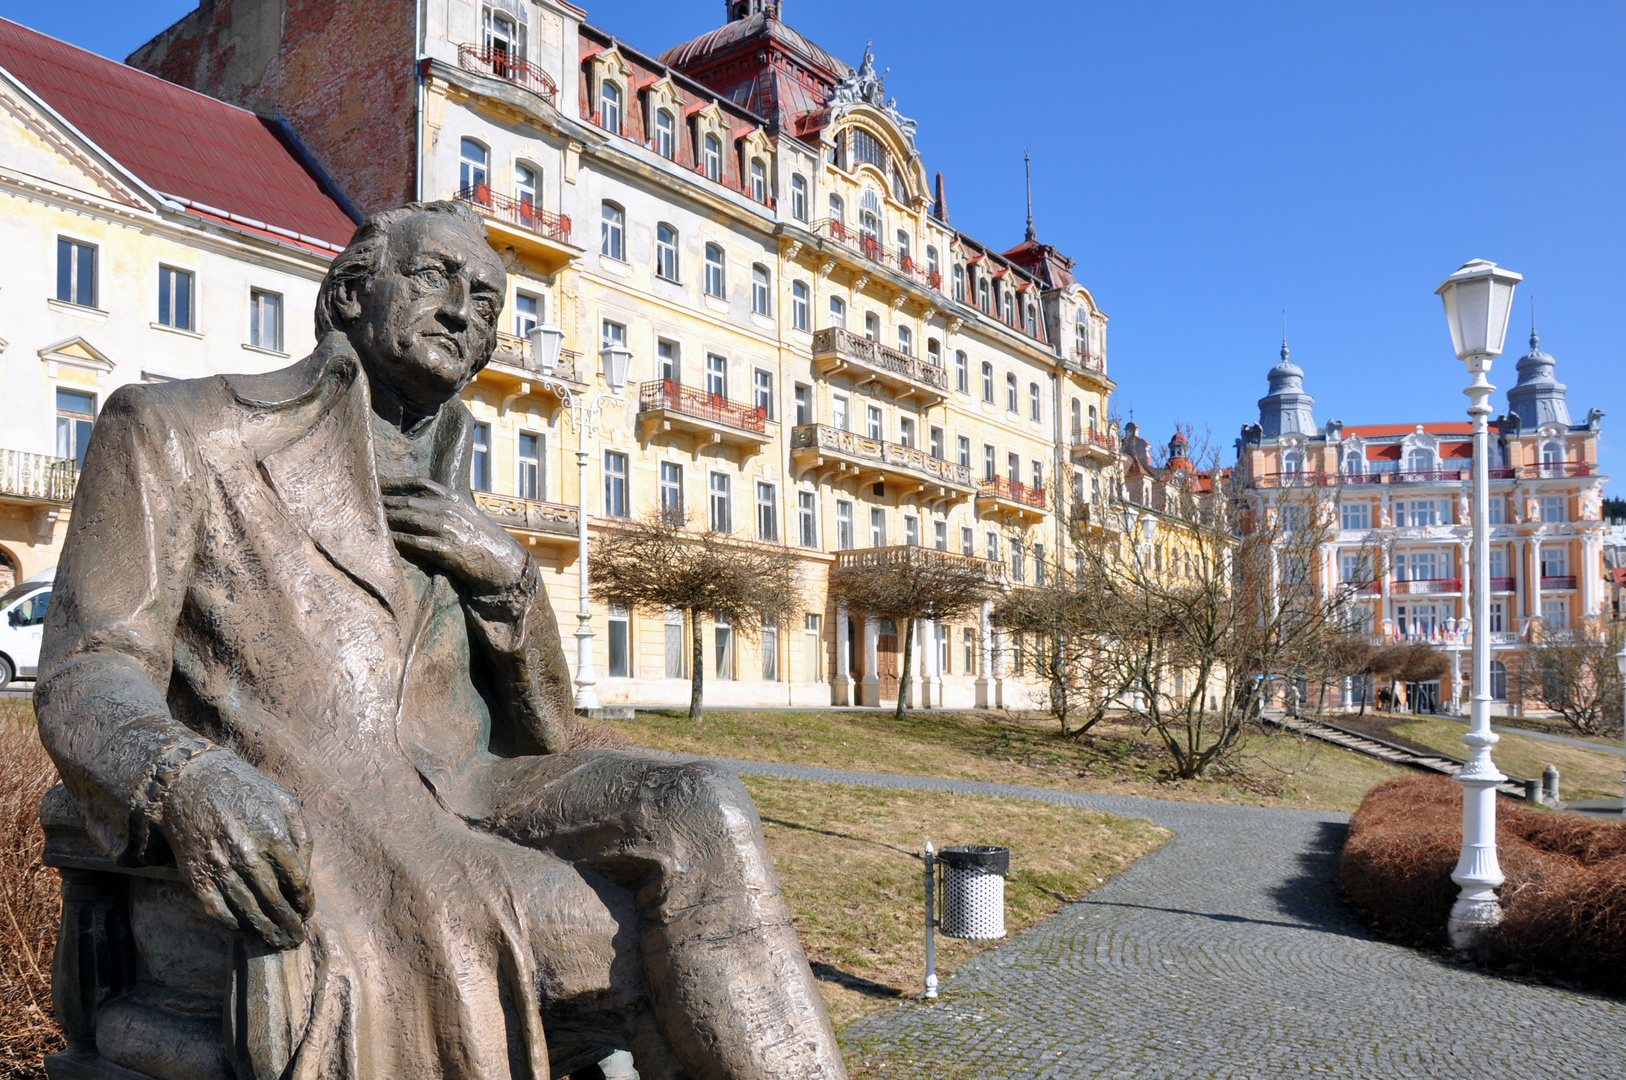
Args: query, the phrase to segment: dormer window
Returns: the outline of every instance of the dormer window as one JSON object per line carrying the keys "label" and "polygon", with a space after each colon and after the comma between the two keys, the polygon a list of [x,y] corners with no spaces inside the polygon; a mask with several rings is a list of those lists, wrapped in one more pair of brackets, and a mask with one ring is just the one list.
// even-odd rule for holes
{"label": "dormer window", "polygon": [[887,154],[884,146],[872,133],[860,128],[854,128],[851,132],[852,159],[856,163],[867,163],[875,165],[883,174],[887,172]]}
{"label": "dormer window", "polygon": [[953,268],[953,295],[955,300],[962,303],[966,301],[965,268],[957,263]]}
{"label": "dormer window", "polygon": [[707,133],[704,137],[702,145],[702,156],[701,161],[702,169],[707,178],[715,182],[721,180],[721,143],[715,135]]}
{"label": "dormer window", "polygon": [[657,110],[655,121],[654,149],[662,158],[673,159],[675,152],[675,122],[672,114],[668,110]]}
{"label": "dormer window", "polygon": [[1344,456],[1344,466],[1343,470],[1346,475],[1357,476],[1362,474],[1364,467],[1363,455],[1358,451],[1351,451]]}
{"label": "dormer window", "polygon": [[1407,458],[1407,470],[1413,472],[1426,472],[1434,469],[1434,461],[1433,454],[1426,448],[1416,448],[1409,452]]}
{"label": "dormer window", "polygon": [[1026,307],[1025,326],[1026,332],[1031,336],[1038,337],[1037,318],[1037,307],[1030,302]]}
{"label": "dormer window", "polygon": [[979,305],[984,312],[991,312],[990,295],[990,283],[986,277],[981,277],[977,284]]}
{"label": "dormer window", "polygon": [[808,220],[808,195],[806,178],[799,174],[794,174],[791,178],[791,216],[796,220],[804,222]]}
{"label": "dormer window", "polygon": [[622,130],[622,90],[617,84],[606,79],[600,83],[600,124],[606,130],[619,134]]}
{"label": "dormer window", "polygon": [[767,179],[765,165],[761,159],[753,158],[750,163],[749,169],[751,193],[751,198],[759,203],[766,204],[767,200]]}
{"label": "dormer window", "polygon": [[1302,453],[1296,450],[1292,450],[1283,454],[1282,461],[1282,473],[1287,474],[1297,474],[1303,471],[1304,460]]}
{"label": "dormer window", "polygon": [[1004,289],[1002,293],[1002,317],[1008,325],[1015,325],[1015,310],[1013,293],[1008,289]]}

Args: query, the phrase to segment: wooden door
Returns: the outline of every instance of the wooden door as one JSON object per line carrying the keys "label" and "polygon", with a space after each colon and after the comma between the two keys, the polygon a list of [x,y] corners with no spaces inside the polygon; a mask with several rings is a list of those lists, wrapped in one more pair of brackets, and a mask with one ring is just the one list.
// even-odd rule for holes
{"label": "wooden door", "polygon": [[898,697],[901,664],[900,641],[895,623],[887,618],[879,621],[877,645],[877,676],[879,684],[879,699],[896,701]]}

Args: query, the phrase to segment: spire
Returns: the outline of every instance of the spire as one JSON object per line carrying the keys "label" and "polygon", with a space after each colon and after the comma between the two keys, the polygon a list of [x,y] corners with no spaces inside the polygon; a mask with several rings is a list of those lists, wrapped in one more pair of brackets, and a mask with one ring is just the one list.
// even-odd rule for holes
{"label": "spire", "polygon": [[1285,308],[1282,311],[1282,342],[1280,354],[1281,361],[1285,364],[1289,362],[1289,350],[1287,341],[1286,326],[1286,313]]}
{"label": "spire", "polygon": [[943,176],[941,170],[936,172],[934,191],[934,205],[932,209],[932,216],[946,225],[949,221]]}
{"label": "spire", "polygon": [[1530,297],[1531,315],[1531,330],[1529,342],[1532,351],[1538,350],[1539,346],[1539,337],[1537,333],[1533,293]]}
{"label": "spire", "polygon": [[1025,239],[1029,242],[1037,240],[1032,211],[1031,184],[1031,161],[1027,147],[1024,147],[1024,162],[1026,178],[1027,208],[1027,215]]}

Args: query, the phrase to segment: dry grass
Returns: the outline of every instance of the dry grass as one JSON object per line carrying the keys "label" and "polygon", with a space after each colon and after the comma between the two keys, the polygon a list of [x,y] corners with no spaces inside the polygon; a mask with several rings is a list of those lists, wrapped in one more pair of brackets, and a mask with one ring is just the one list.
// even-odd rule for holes
{"label": "dry grass", "polygon": [[1019,784],[1075,791],[1103,792],[1171,799],[1353,811],[1371,786],[1408,771],[1340,748],[1284,733],[1246,737],[1239,751],[1247,776],[1217,775],[1205,780],[1181,781],[1169,778],[1166,757],[1147,734],[1135,726],[1104,721],[1084,737],[1063,737],[1054,721],[1037,713],[915,711],[900,725],[889,712],[711,711],[698,726],[683,711],[639,711],[637,719],[620,730],[628,743],[667,751],[888,773]]}
{"label": "dry grass", "polygon": [[[1492,752],[1493,759],[1503,773],[1522,779],[1540,777],[1547,763],[1555,765],[1560,773],[1562,798],[1569,799],[1620,797],[1623,764],[1621,756],[1576,748],[1502,732]],[[1414,718],[1390,726],[1391,730],[1412,741],[1459,759],[1467,757],[1467,749],[1461,738],[1468,727],[1453,720],[1434,718]]]}
{"label": "dry grass", "polygon": [[62,1041],[51,1011],[50,968],[60,911],[57,873],[41,865],[43,838],[38,822],[39,801],[56,779],[56,772],[38,741],[30,703],[26,699],[0,698],[0,1079],[44,1077],[42,1057],[61,1048]]}
{"label": "dry grass", "polygon": [[[924,974],[922,848],[927,839],[938,845],[977,843],[1010,846],[1013,859],[1006,889],[1006,926],[1012,934],[1051,916],[1065,903],[1077,900],[1129,866],[1136,858],[1165,841],[1171,834],[1147,821],[1021,800],[744,777],[764,823],[768,846],[796,919],[798,931],[838,1028],[901,997],[920,993]],[[937,961],[940,980],[968,957],[996,946],[938,937]]]}
{"label": "dry grass", "polygon": [[[1503,923],[1479,953],[1480,960],[1521,973],[1544,974],[1615,994],[1626,992],[1626,824],[1542,810],[1501,798],[1497,805],[1498,856],[1506,881],[1499,891],[1504,910]],[[1423,946],[1441,946],[1456,887],[1450,880],[1461,840],[1461,788],[1445,777],[1413,776],[1381,785],[1370,794],[1353,819],[1339,868],[1346,894],[1382,934]]]}

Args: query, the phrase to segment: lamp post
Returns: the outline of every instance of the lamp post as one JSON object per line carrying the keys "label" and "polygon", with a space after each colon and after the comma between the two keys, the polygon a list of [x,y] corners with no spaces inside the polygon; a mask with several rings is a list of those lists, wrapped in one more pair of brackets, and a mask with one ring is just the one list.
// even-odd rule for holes
{"label": "lamp post", "polygon": [[1495,845],[1495,797],[1497,785],[1506,779],[1491,761],[1491,749],[1499,739],[1490,729],[1490,638],[1482,631],[1489,623],[1488,474],[1487,470],[1489,398],[1494,389],[1487,377],[1492,361],[1502,350],[1514,289],[1522,277],[1483,260],[1471,260],[1447,278],[1436,291],[1442,298],[1456,355],[1465,362],[1472,383],[1463,391],[1469,397],[1473,436],[1473,468],[1471,618],[1474,629],[1472,648],[1472,688],[1470,730],[1462,737],[1470,752],[1468,761],[1455,778],[1464,785],[1462,847],[1452,878],[1460,890],[1447,922],[1450,945],[1459,950],[1473,947],[1502,920],[1495,889],[1503,883]]}
{"label": "lamp post", "polygon": [[[1623,719],[1626,719],[1626,647],[1623,647],[1615,656],[1617,668],[1622,677],[1623,693]],[[1626,773],[1623,773],[1623,797],[1622,814],[1626,817]]]}
{"label": "lamp post", "polygon": [[632,353],[623,343],[611,342],[600,351],[601,370],[610,391],[608,395],[579,393],[554,375],[563,341],[563,331],[550,322],[531,328],[528,335],[541,383],[558,394],[578,435],[578,538],[579,593],[578,626],[574,634],[577,644],[577,658],[575,708],[588,711],[599,707],[593,663],[589,597],[587,485],[588,469],[587,431],[600,421],[603,407],[608,404],[624,405],[627,401],[619,395],[626,384]]}

